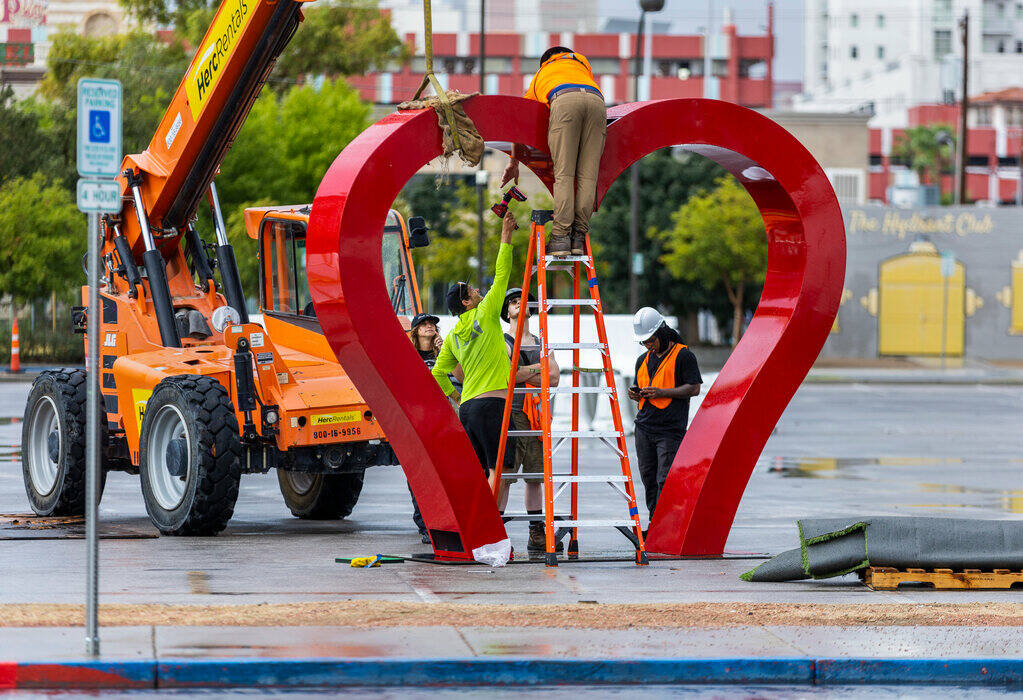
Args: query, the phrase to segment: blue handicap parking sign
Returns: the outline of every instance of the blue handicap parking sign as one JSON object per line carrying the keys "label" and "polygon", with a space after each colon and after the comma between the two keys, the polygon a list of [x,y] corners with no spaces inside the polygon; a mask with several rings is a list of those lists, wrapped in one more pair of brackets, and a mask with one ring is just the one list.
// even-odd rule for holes
{"label": "blue handicap parking sign", "polygon": [[90,110],[89,115],[89,129],[90,141],[96,143],[109,143],[111,138],[110,123],[110,112],[105,110]]}

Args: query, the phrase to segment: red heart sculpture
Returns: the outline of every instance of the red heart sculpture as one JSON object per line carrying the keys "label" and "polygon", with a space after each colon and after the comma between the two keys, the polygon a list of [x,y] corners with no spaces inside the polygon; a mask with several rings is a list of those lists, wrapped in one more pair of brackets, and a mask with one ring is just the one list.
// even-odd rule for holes
{"label": "red heart sculpture", "polygon": [[[649,533],[648,550],[678,554],[720,554],[750,473],[772,429],[819,352],[838,310],[845,269],[845,244],[842,217],[828,180],[814,159],[791,135],[760,114],[728,103],[694,99],[628,104],[612,109],[597,193],[599,200],[616,177],[632,162],[659,148],[679,144],[721,163],[749,190],[765,219],[769,244],[767,279],[756,316],[695,417],[674,462]],[[432,534],[438,557],[470,559],[475,548],[507,537],[480,466],[459,422],[394,317],[387,294],[380,255],[384,218],[401,188],[424,164],[441,154],[441,139],[434,111],[395,113],[367,129],[338,156],[321,182],[311,212],[307,244],[310,287],[317,314],[334,352],[380,421],[406,473]],[[462,103],[485,141],[521,143],[546,154],[547,108],[518,97],[482,96]]]}

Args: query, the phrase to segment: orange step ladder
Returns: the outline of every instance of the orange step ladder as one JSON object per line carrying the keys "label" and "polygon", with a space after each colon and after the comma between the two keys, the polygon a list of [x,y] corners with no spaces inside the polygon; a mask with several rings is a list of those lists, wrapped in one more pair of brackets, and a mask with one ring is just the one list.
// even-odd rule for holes
{"label": "orange step ladder", "polygon": [[[515,330],[509,383],[504,410],[503,429],[497,459],[494,492],[497,499],[504,481],[519,479],[542,478],[544,483],[544,515],[505,512],[504,521],[544,519],[546,537],[546,566],[558,566],[556,547],[566,534],[571,534],[566,553],[569,559],[578,558],[578,527],[614,527],[634,545],[637,565],[648,565],[632,476],[590,243],[587,235],[584,255],[550,256],[545,253],[545,225],[554,218],[551,210],[533,210],[531,217],[531,228],[523,285],[523,299],[531,310],[539,310],[539,346],[522,346],[526,315],[519,314]],[[621,518],[579,519],[579,484],[604,482],[622,497],[626,504],[626,514]],[[523,438],[539,436],[542,442],[543,474],[503,474],[503,463],[509,437]],[[620,459],[621,473],[607,475],[579,474],[579,441],[583,439],[594,439],[609,447]],[[613,420],[613,430],[579,430],[579,398],[582,393],[608,396]],[[517,394],[539,394],[541,422],[540,430],[509,430],[513,395]],[[540,350],[541,382],[539,387],[516,388],[514,384],[521,349]],[[554,308],[571,308],[573,317],[573,339],[569,344],[548,341],[548,314]],[[551,355],[556,350],[571,350],[573,354],[572,386],[550,386],[549,364]],[[580,386],[580,374],[588,370],[579,367],[581,350],[598,350],[602,358],[603,386]],[[571,394],[571,430],[552,430],[552,395]],[[548,294],[547,271],[571,272],[573,280],[573,298],[550,298]],[[581,312],[584,307],[592,309],[598,343],[580,343]],[[567,441],[570,445],[570,471],[554,472],[553,457]],[[554,505],[567,489],[570,494],[569,511],[557,512]],[[533,273],[537,276],[537,302],[528,301]],[[580,295],[584,271],[587,282],[587,296]]]}

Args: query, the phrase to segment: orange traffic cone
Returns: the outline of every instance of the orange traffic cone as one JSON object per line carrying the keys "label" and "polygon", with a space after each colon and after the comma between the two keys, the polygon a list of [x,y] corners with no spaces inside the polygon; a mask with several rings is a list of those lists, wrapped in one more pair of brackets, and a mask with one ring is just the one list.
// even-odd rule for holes
{"label": "orange traffic cone", "polygon": [[19,332],[17,320],[15,317],[12,328],[12,340],[11,355],[10,372],[15,373],[20,372],[20,361]]}

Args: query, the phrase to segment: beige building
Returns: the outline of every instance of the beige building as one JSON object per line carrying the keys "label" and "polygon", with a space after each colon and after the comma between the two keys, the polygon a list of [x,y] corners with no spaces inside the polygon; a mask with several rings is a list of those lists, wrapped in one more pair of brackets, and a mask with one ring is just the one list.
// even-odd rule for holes
{"label": "beige building", "polygon": [[45,5],[45,16],[33,17],[31,22],[19,22],[14,19],[7,24],[0,23],[0,33],[9,37],[12,29],[20,36],[27,29],[31,37],[33,60],[27,65],[0,65],[0,84],[9,84],[14,88],[16,97],[22,99],[31,95],[35,90],[45,71],[50,44],[49,39],[51,35],[66,28],[85,36],[100,37],[124,32],[131,24],[118,0],[48,0]]}
{"label": "beige building", "polygon": [[869,115],[846,113],[826,113],[762,110],[763,114],[787,130],[805,146],[823,168],[834,188],[841,205],[866,204],[868,195],[867,178],[869,163]]}

